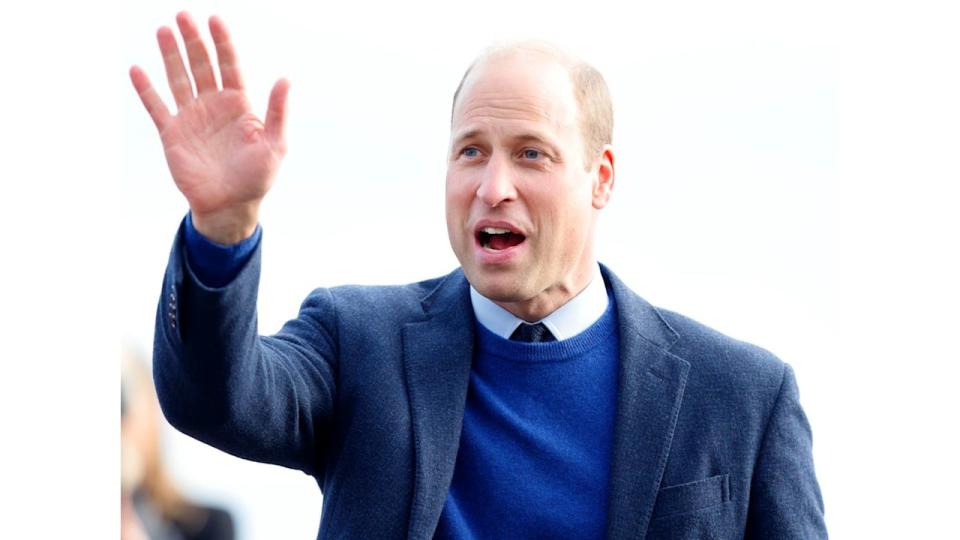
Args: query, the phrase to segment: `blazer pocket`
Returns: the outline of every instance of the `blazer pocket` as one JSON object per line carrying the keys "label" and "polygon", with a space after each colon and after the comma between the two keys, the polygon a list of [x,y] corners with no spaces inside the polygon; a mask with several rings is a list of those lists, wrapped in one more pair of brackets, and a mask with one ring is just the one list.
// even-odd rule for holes
{"label": "blazer pocket", "polygon": [[723,474],[692,482],[661,488],[658,492],[652,517],[654,519],[695,511],[722,504],[730,501],[729,474]]}

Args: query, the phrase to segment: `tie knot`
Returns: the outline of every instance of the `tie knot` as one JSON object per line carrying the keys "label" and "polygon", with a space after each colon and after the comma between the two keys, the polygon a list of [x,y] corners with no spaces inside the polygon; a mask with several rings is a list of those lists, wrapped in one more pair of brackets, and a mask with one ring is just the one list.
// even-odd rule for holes
{"label": "tie knot", "polygon": [[521,323],[511,335],[510,340],[533,343],[555,341],[555,338],[546,326],[542,323],[531,324],[525,323]]}

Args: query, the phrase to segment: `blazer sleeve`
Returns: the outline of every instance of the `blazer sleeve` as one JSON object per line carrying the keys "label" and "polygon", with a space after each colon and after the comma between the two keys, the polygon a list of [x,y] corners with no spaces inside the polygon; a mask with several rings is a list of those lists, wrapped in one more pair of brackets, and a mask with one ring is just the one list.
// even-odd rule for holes
{"label": "blazer sleeve", "polygon": [[811,539],[827,538],[824,516],[824,507],[813,464],[811,428],[799,402],[799,394],[793,370],[785,363],[780,388],[764,433],[752,480],[746,538]]}
{"label": "blazer sleeve", "polygon": [[318,289],[303,302],[298,318],[287,323],[276,336],[258,336],[256,307],[260,267],[260,244],[235,279],[222,288],[208,288],[196,278],[185,257],[182,225],[170,254],[157,314],[154,342],[154,377],[160,404],[166,418],[174,427],[188,435],[238,457],[295,468],[316,476],[319,471],[320,455],[328,426],[336,389],[336,311],[330,291]]}

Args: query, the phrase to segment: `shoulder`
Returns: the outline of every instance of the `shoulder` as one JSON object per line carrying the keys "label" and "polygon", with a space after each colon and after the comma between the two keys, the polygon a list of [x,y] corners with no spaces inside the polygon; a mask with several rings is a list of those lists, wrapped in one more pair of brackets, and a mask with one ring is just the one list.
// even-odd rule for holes
{"label": "shoulder", "polygon": [[786,364],[774,354],[762,347],[730,336],[681,314],[662,308],[654,308],[668,325],[676,332],[677,339],[669,351],[691,363],[691,369],[705,372],[718,380],[728,379],[732,384],[737,382],[768,385],[772,384],[778,386],[784,374]]}
{"label": "shoulder", "polygon": [[369,321],[373,312],[380,318],[394,318],[398,316],[404,318],[423,316],[425,305],[439,288],[451,286],[457,286],[461,280],[465,283],[462,272],[458,269],[446,275],[408,284],[392,285],[344,285],[328,288],[318,288],[313,290],[304,301],[301,310],[308,310],[318,309],[325,313],[335,312],[340,318],[362,317]]}
{"label": "shoulder", "polygon": [[689,365],[687,385],[689,391],[706,388],[716,395],[733,396],[738,395],[752,401],[763,396],[761,402],[775,398],[785,377],[789,376],[789,366],[775,355],[766,349],[752,343],[732,337],[691,318],[667,309],[653,306],[635,293],[606,268],[605,274],[614,294],[620,318],[630,320],[629,326],[637,329],[646,338]]}

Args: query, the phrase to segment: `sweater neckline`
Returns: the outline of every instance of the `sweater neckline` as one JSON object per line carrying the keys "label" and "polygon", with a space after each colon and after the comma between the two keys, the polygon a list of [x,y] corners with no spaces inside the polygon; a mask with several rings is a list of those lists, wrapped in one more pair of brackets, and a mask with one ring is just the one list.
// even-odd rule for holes
{"label": "sweater neckline", "polygon": [[477,350],[480,355],[487,355],[503,360],[520,363],[560,362],[583,356],[608,341],[616,328],[616,312],[614,300],[611,295],[606,309],[601,317],[582,332],[570,338],[558,341],[538,343],[530,343],[508,340],[485,328],[482,324],[475,322],[477,333]]}

